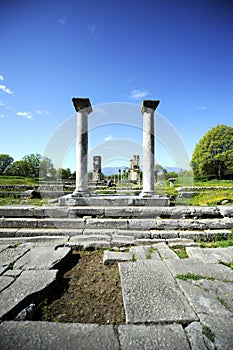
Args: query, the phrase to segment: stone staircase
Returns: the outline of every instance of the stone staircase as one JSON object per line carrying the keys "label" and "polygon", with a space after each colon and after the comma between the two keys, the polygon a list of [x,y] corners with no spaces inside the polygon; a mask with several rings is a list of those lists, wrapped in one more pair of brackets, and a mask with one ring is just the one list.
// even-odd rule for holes
{"label": "stone staircase", "polygon": [[177,239],[208,240],[213,240],[215,236],[220,234],[227,238],[231,233],[233,226],[233,206],[205,207],[193,207],[189,206],[175,207],[95,207],[88,206],[74,207],[42,206],[44,207],[28,206],[2,206],[0,209],[0,237],[12,237],[59,236],[75,237],[76,241],[79,246],[92,247],[100,246],[104,248],[116,246],[147,244],[155,243],[161,240]]}

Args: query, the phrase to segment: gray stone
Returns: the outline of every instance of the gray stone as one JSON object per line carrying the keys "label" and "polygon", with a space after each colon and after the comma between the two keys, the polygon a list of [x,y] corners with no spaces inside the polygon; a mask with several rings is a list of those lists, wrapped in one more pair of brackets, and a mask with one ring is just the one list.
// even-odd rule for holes
{"label": "gray stone", "polygon": [[22,272],[22,270],[10,269],[11,270],[7,270],[4,274],[4,276],[14,277],[13,278],[15,279],[20,276],[20,275]]}
{"label": "gray stone", "polygon": [[26,244],[21,244],[18,246],[14,246],[7,248],[9,249],[3,250],[0,254],[0,274],[5,271],[7,270],[9,265],[14,263],[30,250],[30,249],[34,246],[29,243],[24,243]]}
{"label": "gray stone", "polygon": [[135,241],[136,245],[151,245],[163,242],[165,241],[162,239],[154,239],[156,238],[152,239],[143,238],[139,239],[136,239]]}
{"label": "gray stone", "polygon": [[57,268],[66,262],[70,256],[71,252],[71,249],[67,247],[62,247],[55,249],[52,247],[37,246],[31,250],[17,261],[14,265],[14,269],[31,270],[47,270]]}
{"label": "gray stone", "polygon": [[93,235],[89,234],[91,235],[83,235],[75,236],[71,237],[69,241],[66,245],[70,247],[76,247],[76,249],[82,249],[86,250],[93,249],[101,249],[110,248],[111,246],[111,236],[98,234]]}
{"label": "gray stone", "polygon": [[0,253],[10,247],[10,245],[8,244],[0,244]]}
{"label": "gray stone", "polygon": [[185,298],[175,281],[163,262],[151,260],[145,260],[141,261],[124,263],[119,263],[123,295],[126,317],[126,323],[138,323],[151,322],[155,323],[170,322],[180,322],[185,323],[197,320],[197,317]]}
{"label": "gray stone", "polygon": [[199,323],[201,322],[192,322],[192,323],[188,325],[185,329],[185,334],[186,332],[192,350],[209,350],[209,349],[206,344],[206,341],[202,333],[202,325]]}
{"label": "gray stone", "polygon": [[114,234],[112,238],[111,245],[114,246],[121,247],[119,246],[130,245],[134,245],[135,243],[134,237],[132,236],[121,236],[117,234]]}
{"label": "gray stone", "polygon": [[123,235],[129,236],[133,236],[135,240],[136,239],[149,239],[150,237],[150,231],[146,230],[117,230],[116,233],[121,236],[125,236]]}
{"label": "gray stone", "polygon": [[176,239],[167,239],[166,241],[169,247],[173,248],[190,247],[199,247],[199,244],[195,242],[191,239],[183,238],[178,238]]}
{"label": "gray stone", "polygon": [[128,222],[128,226],[130,230],[148,230],[155,229],[157,226],[157,220],[151,219],[129,219]]}
{"label": "gray stone", "polygon": [[12,283],[14,282],[14,278],[12,277],[11,277],[4,275],[5,276],[0,276],[0,292],[4,290],[6,288]]}
{"label": "gray stone", "polygon": [[157,251],[151,246],[138,246],[136,247],[132,247],[130,248],[130,252],[132,252],[137,260],[145,260],[150,259],[154,260],[161,261],[161,259]]}
{"label": "gray stone", "polygon": [[223,217],[228,217],[233,218],[233,207],[231,206],[218,206],[218,208],[220,211],[221,215],[225,216]]}
{"label": "gray stone", "polygon": [[29,228],[36,228],[38,224],[38,220],[34,218],[29,218],[25,217],[27,218],[8,218],[4,219],[4,228],[22,228],[20,227]]}
{"label": "gray stone", "polygon": [[192,239],[192,240],[196,241],[200,240],[207,241],[207,234],[203,231],[193,231],[188,230],[184,231],[179,231],[179,237],[182,238]]}
{"label": "gray stone", "polygon": [[104,253],[103,260],[103,264],[107,265],[112,264],[114,264],[120,262],[128,261],[132,260],[132,253],[122,252],[117,252],[105,250]]}
{"label": "gray stone", "polygon": [[171,249],[170,249],[166,243],[162,242],[161,243],[153,244],[153,247],[156,248],[156,249],[162,260],[171,259],[179,259],[178,255]]}
{"label": "gray stone", "polygon": [[127,219],[88,219],[87,221],[86,219],[86,224],[85,228],[90,229],[113,229],[111,228],[120,229],[127,229]]}
{"label": "gray stone", "polygon": [[28,350],[40,350],[44,349],[55,350],[61,349],[66,350],[119,350],[119,344],[113,326],[108,326],[92,324],[80,324],[76,323],[72,324],[68,324],[44,322],[34,322],[30,321],[18,322],[11,321],[9,322],[3,322],[0,326],[0,346],[1,350],[19,349]]}
{"label": "gray stone", "polygon": [[47,228],[41,229],[26,229],[22,228],[17,231],[16,236],[17,237],[29,237],[48,236],[71,236],[81,234],[83,233],[83,229],[67,229],[63,228],[63,229],[52,227],[54,228],[45,229]]}
{"label": "gray stone", "polygon": [[1,228],[0,226],[0,237],[15,237],[16,233],[18,230],[18,228]]}
{"label": "gray stone", "polygon": [[211,315],[200,314],[200,320],[203,326],[207,326],[211,331],[211,332],[214,336],[214,348],[220,350],[232,350],[233,348],[233,337],[232,333],[233,327],[233,318],[228,318],[217,315]]}
{"label": "gray stone", "polygon": [[153,325],[149,326],[143,325],[125,325],[119,326],[119,337],[121,348],[123,350],[175,350],[190,350],[190,348],[185,334],[183,330],[181,325],[177,324],[170,325]]}
{"label": "gray stone", "polygon": [[87,229],[85,228],[83,232],[83,235],[87,236],[90,235],[96,236],[100,235],[103,236],[107,236],[112,237],[113,234],[116,233],[117,230],[113,229]]}
{"label": "gray stone", "polygon": [[96,217],[101,217],[105,216],[105,208],[92,207],[86,206],[88,207],[69,207],[68,210],[68,217],[71,218],[76,218],[86,216],[86,215]]}
{"label": "gray stone", "polygon": [[69,229],[67,228],[76,229],[83,229],[85,226],[85,220],[77,218],[78,219],[67,219],[69,218],[63,219],[56,218],[52,218],[50,219],[42,219],[38,221],[38,228],[50,228]]}
{"label": "gray stone", "polygon": [[214,293],[212,293],[208,290],[206,290],[201,286],[202,282],[192,281],[189,282],[177,279],[178,284],[179,286],[197,314],[203,313],[210,315],[217,315],[225,317],[231,317],[232,313],[220,302]]}
{"label": "gray stone", "polygon": [[23,271],[21,275],[6,289],[0,293],[0,319],[7,315],[7,314],[15,309],[19,303],[22,303],[29,298],[28,297],[32,295],[35,297],[35,293],[40,293],[49,286],[56,280],[57,270],[39,270],[35,271]]}
{"label": "gray stone", "polygon": [[[25,237],[9,238],[1,238],[1,241],[8,243],[9,245],[13,245],[21,243],[33,243],[34,246],[40,245],[41,246],[52,246],[56,248],[56,247],[64,245],[69,239],[69,238],[68,234],[67,236],[60,237],[62,236],[48,236],[44,235],[44,236]],[[42,231],[41,234],[43,231],[42,229]]]}
{"label": "gray stone", "polygon": [[233,270],[232,270],[227,267],[220,264],[217,264],[203,263],[198,259],[191,258],[187,258],[187,259],[170,260],[166,260],[166,263],[169,269],[170,270],[174,277],[178,274],[188,274],[186,273],[196,274],[205,277],[209,277],[213,278],[217,280],[223,281],[225,280],[233,282]]}
{"label": "gray stone", "polygon": [[217,230],[211,229],[213,230],[205,230],[205,232],[207,235],[207,240],[210,241],[214,240],[216,237],[217,236],[221,236],[225,239],[227,239],[231,234],[231,230],[225,229]]}
{"label": "gray stone", "polygon": [[233,259],[233,247],[223,248],[207,248],[191,247],[187,247],[186,250],[187,253],[190,258],[196,258],[201,260],[202,262],[207,263],[211,263],[226,262],[224,263],[231,262]]}

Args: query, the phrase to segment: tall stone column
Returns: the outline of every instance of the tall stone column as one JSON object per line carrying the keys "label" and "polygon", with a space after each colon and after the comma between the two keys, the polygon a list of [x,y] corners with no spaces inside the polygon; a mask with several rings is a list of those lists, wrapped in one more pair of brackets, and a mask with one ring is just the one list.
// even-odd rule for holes
{"label": "tall stone column", "polygon": [[154,162],[155,149],[155,145],[154,122],[154,112],[159,104],[160,101],[156,100],[144,100],[142,103],[141,112],[143,116],[143,187],[142,191],[140,195],[142,197],[151,197],[155,194],[154,189],[154,168],[155,160]]}
{"label": "tall stone column", "polygon": [[88,160],[88,116],[92,111],[91,104],[89,98],[73,98],[72,101],[74,106],[77,113],[77,125],[76,148],[76,188],[72,196],[83,196],[88,195],[88,172],[87,168]]}

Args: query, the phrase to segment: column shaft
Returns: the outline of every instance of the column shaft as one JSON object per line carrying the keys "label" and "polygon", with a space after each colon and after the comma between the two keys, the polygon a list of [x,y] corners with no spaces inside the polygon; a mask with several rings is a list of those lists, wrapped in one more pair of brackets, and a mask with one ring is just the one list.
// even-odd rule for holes
{"label": "column shaft", "polygon": [[148,194],[153,194],[154,192],[154,150],[155,152],[154,143],[154,111],[150,109],[151,110],[147,109],[143,111],[143,192],[145,195]]}
{"label": "column shaft", "polygon": [[85,110],[80,110],[77,114],[77,129],[76,152],[76,188],[75,193],[84,193],[88,191],[88,176],[87,172],[88,150],[88,114],[86,110],[84,109]]}

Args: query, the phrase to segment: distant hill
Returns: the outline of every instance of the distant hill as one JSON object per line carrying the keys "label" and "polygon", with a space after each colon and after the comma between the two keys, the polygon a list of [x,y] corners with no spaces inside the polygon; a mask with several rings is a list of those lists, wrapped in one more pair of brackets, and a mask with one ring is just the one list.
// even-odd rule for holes
{"label": "distant hill", "polygon": [[[103,167],[102,170],[103,174],[107,176],[114,175],[114,174],[118,174],[119,169],[121,169],[121,172],[127,168],[125,167]],[[185,171],[184,169],[180,168],[165,166],[165,169],[169,172],[180,172]]]}

